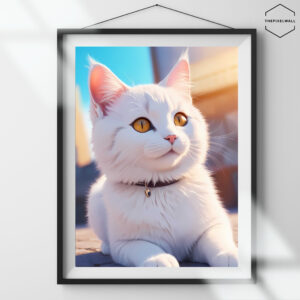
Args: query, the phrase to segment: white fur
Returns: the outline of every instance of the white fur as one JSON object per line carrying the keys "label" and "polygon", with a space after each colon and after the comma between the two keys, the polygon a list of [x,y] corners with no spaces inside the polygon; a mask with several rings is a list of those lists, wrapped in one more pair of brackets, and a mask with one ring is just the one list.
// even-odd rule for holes
{"label": "white fur", "polygon": [[[238,266],[237,249],[233,241],[231,227],[226,213],[219,201],[215,187],[210,175],[204,164],[209,142],[206,123],[200,112],[194,107],[189,93],[179,93],[176,86],[189,86],[189,82],[175,82],[175,86],[166,86],[166,79],[161,84],[127,87],[120,97],[110,103],[106,115],[100,113],[96,103],[103,100],[92,98],[91,113],[93,124],[92,140],[97,164],[103,175],[92,187],[88,202],[88,213],[89,223],[102,242],[102,251],[106,254],[110,253],[114,261],[126,266],[140,266],[155,267],[159,266],[178,267],[178,261],[187,260],[206,262],[212,266]],[[147,198],[144,192],[144,187],[133,184],[145,181],[168,181],[180,178],[177,183],[163,187],[151,188],[151,197]],[[139,117],[147,117],[156,129],[143,133],[136,132],[130,124]],[[176,112],[184,112],[188,117],[188,124],[183,127],[175,126],[173,119]],[[172,146],[164,137],[174,133],[177,138]],[[178,75],[178,81],[186,81],[187,76]],[[168,76],[174,76],[176,65]],[[114,75],[104,81],[114,80]],[[174,153],[168,153],[172,148]]]}

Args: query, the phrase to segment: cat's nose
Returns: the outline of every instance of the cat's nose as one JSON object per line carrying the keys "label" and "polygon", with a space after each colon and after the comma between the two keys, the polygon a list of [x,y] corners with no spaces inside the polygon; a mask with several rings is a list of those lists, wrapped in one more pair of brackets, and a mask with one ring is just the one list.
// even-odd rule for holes
{"label": "cat's nose", "polygon": [[173,146],[173,144],[177,137],[176,135],[169,135],[167,136],[163,139],[168,140]]}

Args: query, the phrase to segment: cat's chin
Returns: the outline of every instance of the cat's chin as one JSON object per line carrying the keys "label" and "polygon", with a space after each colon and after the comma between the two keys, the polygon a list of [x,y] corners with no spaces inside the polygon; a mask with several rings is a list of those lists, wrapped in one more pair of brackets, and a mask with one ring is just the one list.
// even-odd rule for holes
{"label": "cat's chin", "polygon": [[172,169],[181,161],[181,158],[182,156],[173,150],[171,148],[171,150],[164,154],[150,161],[151,166],[155,168],[155,170],[163,171],[167,170]]}
{"label": "cat's chin", "polygon": [[177,153],[172,149],[170,150],[166,153],[157,158],[158,159],[172,156],[173,154],[174,158],[176,155],[178,158],[179,154]]}

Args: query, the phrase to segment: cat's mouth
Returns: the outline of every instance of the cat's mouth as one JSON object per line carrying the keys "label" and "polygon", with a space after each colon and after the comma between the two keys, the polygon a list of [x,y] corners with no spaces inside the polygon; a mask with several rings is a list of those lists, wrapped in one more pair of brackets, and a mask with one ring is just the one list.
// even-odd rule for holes
{"label": "cat's mouth", "polygon": [[172,149],[169,150],[169,151],[159,157],[159,158],[163,158],[169,155],[177,155],[179,154]]}

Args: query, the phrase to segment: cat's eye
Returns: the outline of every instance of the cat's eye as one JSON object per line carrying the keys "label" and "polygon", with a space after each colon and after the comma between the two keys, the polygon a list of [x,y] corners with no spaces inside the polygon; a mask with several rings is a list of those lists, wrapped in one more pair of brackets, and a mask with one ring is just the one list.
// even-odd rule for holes
{"label": "cat's eye", "polygon": [[175,114],[174,119],[174,124],[177,126],[184,126],[186,125],[188,120],[186,115],[180,112],[179,112]]}
{"label": "cat's eye", "polygon": [[152,129],[153,129],[153,127],[151,123],[148,119],[144,118],[140,118],[138,119],[137,119],[131,124],[133,128],[137,131],[141,133],[144,133]]}

